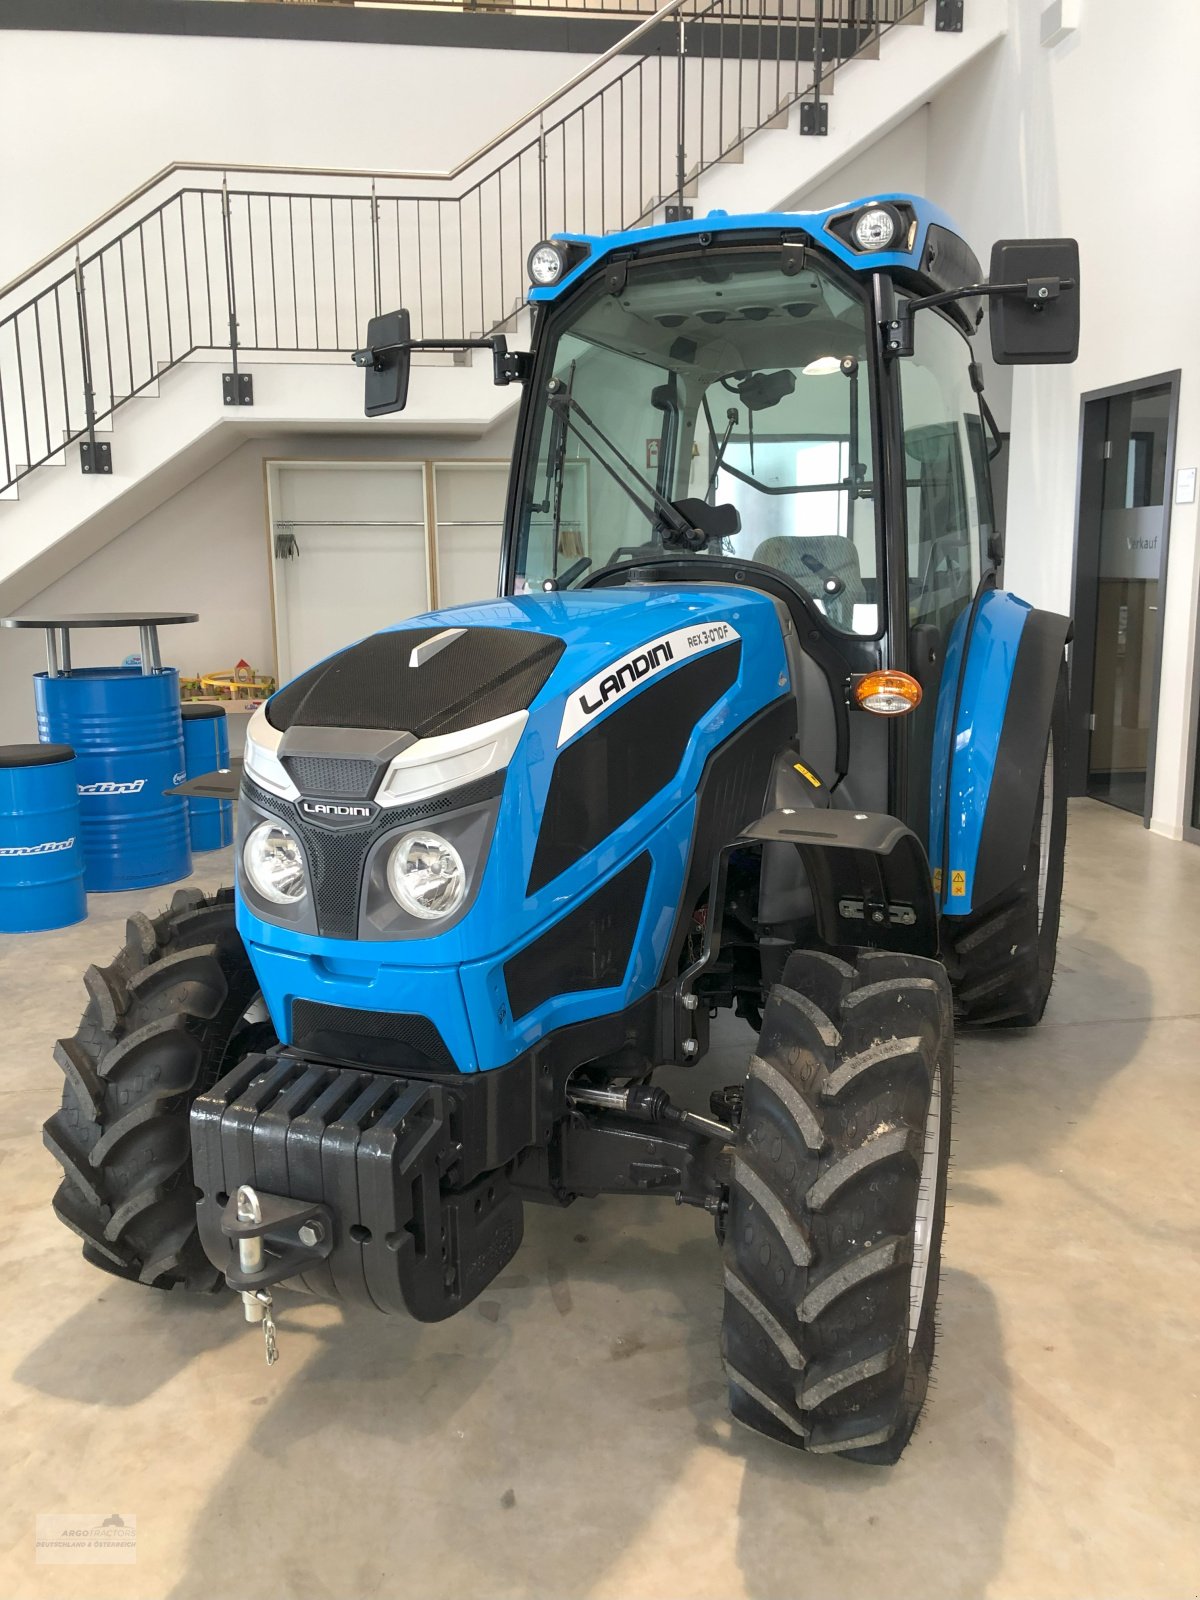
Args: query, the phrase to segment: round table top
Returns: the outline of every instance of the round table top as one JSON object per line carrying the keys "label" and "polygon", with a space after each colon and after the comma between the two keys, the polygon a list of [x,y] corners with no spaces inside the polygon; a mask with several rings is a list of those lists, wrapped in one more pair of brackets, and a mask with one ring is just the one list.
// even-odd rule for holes
{"label": "round table top", "polygon": [[82,628],[98,628],[128,626],[155,626],[192,623],[199,620],[199,613],[179,611],[131,612],[101,612],[66,614],[32,617],[0,617],[0,627],[17,629]]}

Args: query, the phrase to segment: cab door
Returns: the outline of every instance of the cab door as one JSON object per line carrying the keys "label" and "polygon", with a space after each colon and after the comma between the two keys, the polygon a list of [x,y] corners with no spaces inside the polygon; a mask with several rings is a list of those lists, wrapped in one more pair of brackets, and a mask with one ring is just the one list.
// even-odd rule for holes
{"label": "cab door", "polygon": [[906,759],[901,765],[901,815],[928,846],[935,715],[947,651],[956,625],[968,608],[997,549],[985,436],[978,399],[970,378],[971,346],[964,334],[941,312],[925,311],[916,318],[916,353],[898,360],[904,489],[903,557],[906,574],[907,615],[899,624],[907,628],[909,669],[924,689],[921,706],[903,721],[900,738],[906,741]]}

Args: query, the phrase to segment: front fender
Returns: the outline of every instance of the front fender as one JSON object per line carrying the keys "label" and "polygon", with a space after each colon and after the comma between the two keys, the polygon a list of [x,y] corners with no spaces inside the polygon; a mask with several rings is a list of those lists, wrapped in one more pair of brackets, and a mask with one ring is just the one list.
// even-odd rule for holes
{"label": "front fender", "polygon": [[991,901],[1018,880],[1026,864],[1041,783],[1056,686],[1071,626],[1068,617],[1035,609],[1009,592],[994,589],[983,592],[957,622],[948,648],[936,714],[931,791],[930,837],[935,886],[944,914],[962,916]]}

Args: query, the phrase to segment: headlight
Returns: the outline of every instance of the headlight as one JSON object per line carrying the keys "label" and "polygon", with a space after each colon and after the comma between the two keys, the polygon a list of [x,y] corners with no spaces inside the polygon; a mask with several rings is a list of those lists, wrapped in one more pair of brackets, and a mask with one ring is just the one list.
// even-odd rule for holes
{"label": "headlight", "polygon": [[440,919],[452,914],[462,906],[466,891],[466,874],[462,858],[452,844],[436,833],[415,831],[404,835],[395,846],[388,862],[387,875],[389,887],[398,904],[411,915],[424,919]]}
{"label": "headlight", "polygon": [[536,286],[543,287],[556,283],[563,275],[566,264],[565,253],[554,243],[548,241],[536,245],[531,252],[528,261],[528,270],[530,279]]}
{"label": "headlight", "polygon": [[873,206],[861,212],[855,220],[852,231],[855,244],[864,251],[876,251],[886,249],[896,241],[901,231],[899,215],[891,207]]}
{"label": "headlight", "polygon": [[258,894],[275,904],[294,904],[303,899],[307,891],[303,855],[299,843],[290,831],[278,821],[264,821],[255,827],[247,837],[243,850],[243,864],[249,881]]}

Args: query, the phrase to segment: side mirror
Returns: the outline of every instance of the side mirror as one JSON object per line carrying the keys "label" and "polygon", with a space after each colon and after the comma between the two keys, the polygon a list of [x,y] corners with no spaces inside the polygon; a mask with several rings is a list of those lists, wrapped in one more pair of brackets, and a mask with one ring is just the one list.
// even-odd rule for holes
{"label": "side mirror", "polygon": [[365,367],[365,416],[372,417],[403,410],[406,404],[411,364],[410,335],[410,317],[406,309],[373,317],[368,323],[366,349],[355,353],[355,361]]}
{"label": "side mirror", "polygon": [[1043,364],[1075,362],[1078,354],[1080,327],[1079,246],[1073,239],[998,240],[992,251],[989,281],[992,286],[1012,285],[1012,293],[993,293],[990,298],[990,326],[992,357],[999,364]]}

